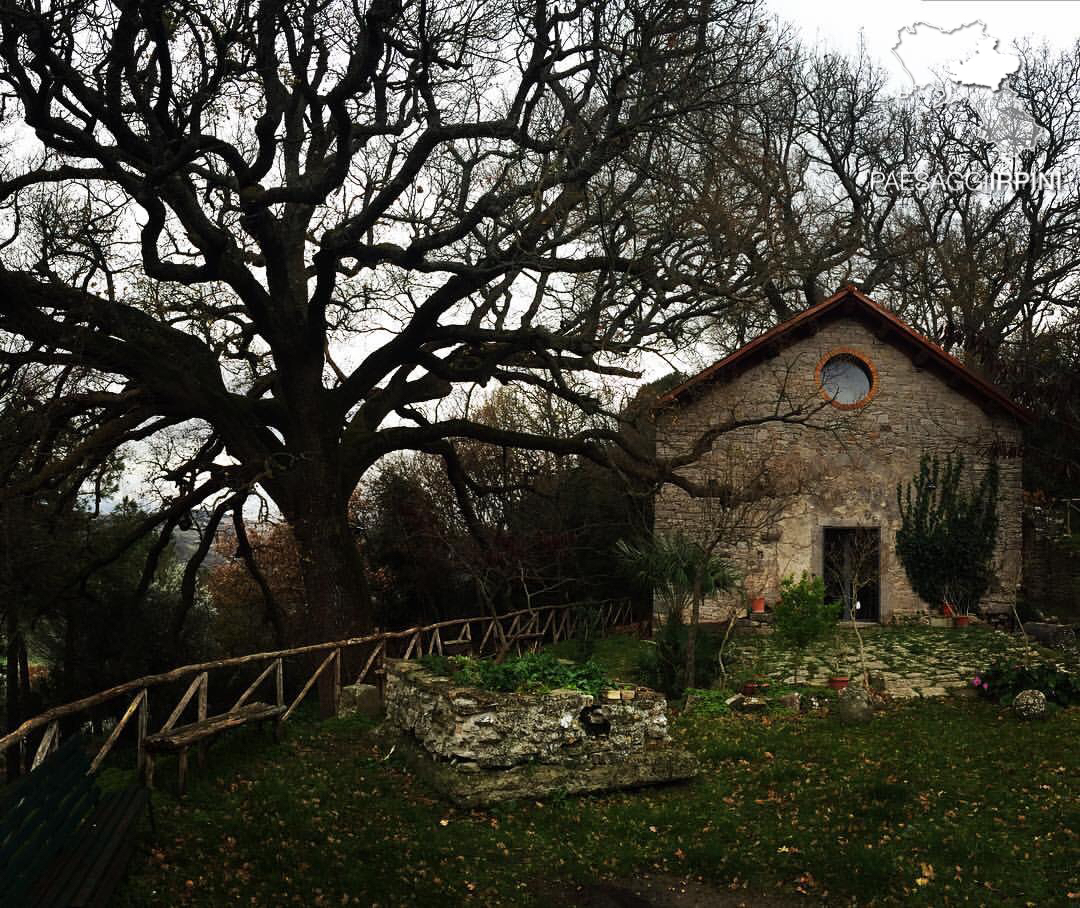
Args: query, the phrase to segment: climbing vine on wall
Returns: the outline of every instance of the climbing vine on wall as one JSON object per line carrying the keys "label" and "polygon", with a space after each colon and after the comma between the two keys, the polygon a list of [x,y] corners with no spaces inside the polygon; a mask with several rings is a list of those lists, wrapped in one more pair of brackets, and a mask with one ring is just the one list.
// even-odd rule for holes
{"label": "climbing vine on wall", "polygon": [[994,460],[978,480],[965,476],[964,457],[947,455],[943,461],[924,453],[917,474],[906,485],[898,483],[897,494],[901,523],[896,538],[897,552],[914,591],[932,607],[947,602],[964,615],[976,607],[994,580],[992,561],[997,537],[999,470]]}

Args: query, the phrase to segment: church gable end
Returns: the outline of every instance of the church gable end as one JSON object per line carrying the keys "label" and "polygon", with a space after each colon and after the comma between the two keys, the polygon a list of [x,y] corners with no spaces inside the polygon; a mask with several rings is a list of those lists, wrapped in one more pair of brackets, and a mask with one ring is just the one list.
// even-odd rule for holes
{"label": "church gable end", "polygon": [[[895,553],[895,534],[900,522],[895,490],[914,476],[923,453],[962,454],[976,474],[996,458],[1000,471],[999,531],[995,561],[997,580],[982,606],[989,611],[1010,609],[1020,582],[1021,424],[1028,415],[1000,392],[853,288],[846,290],[780,326],[676,388],[660,400],[656,416],[658,456],[669,457],[687,453],[701,435],[732,419],[753,420],[777,411],[801,410],[804,426],[767,422],[723,434],[708,455],[682,471],[689,479],[736,489],[771,482],[777,504],[728,532],[722,547],[740,570],[746,595],[776,601],[782,577],[806,570],[823,576],[830,546],[858,531],[879,541],[874,589],[865,592],[875,620],[887,621],[929,608],[912,591]],[[699,533],[718,515],[671,484],[657,495],[655,531]],[[712,618],[721,619],[737,598],[713,602]]]}

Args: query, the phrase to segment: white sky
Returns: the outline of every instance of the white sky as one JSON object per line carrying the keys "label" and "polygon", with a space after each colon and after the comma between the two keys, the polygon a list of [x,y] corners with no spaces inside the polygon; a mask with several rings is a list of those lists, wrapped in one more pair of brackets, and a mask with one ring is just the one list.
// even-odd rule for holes
{"label": "white sky", "polygon": [[889,69],[897,78],[910,82],[892,51],[900,29],[921,22],[947,30],[975,21],[986,23],[988,33],[1001,41],[1003,47],[1014,40],[1029,37],[1037,43],[1044,41],[1057,48],[1069,47],[1080,35],[1080,0],[890,0],[884,3],[875,0],[765,0],[774,14],[798,27],[808,41],[819,41],[829,49],[849,53],[857,49],[861,33],[870,54]]}

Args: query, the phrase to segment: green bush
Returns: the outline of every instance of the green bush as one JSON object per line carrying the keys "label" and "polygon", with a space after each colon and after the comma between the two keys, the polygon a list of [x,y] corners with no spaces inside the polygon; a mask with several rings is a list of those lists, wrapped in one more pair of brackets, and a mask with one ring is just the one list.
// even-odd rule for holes
{"label": "green bush", "polygon": [[780,599],[773,612],[773,626],[776,637],[793,650],[796,682],[805,650],[834,627],[840,615],[841,605],[826,602],[823,578],[803,572],[799,579],[789,576],[782,579]]}
{"label": "green bush", "polygon": [[[663,693],[670,699],[678,699],[686,690],[686,658],[689,629],[679,610],[671,612],[658,631],[653,644],[642,656],[638,665],[638,673],[645,685]],[[695,682],[698,686],[711,684],[718,672],[717,654],[718,648],[716,638],[710,634],[699,634],[695,651]]]}
{"label": "green bush", "polygon": [[964,481],[964,458],[947,456],[941,463],[936,456],[923,455],[917,474],[905,489],[898,485],[896,494],[902,523],[896,534],[896,551],[914,591],[934,609],[947,601],[965,615],[976,607],[993,580],[992,561],[998,530],[997,504],[999,473],[996,462],[992,462],[978,484]]}
{"label": "green bush", "polygon": [[1003,703],[1010,703],[1017,694],[1024,690],[1032,689],[1041,691],[1049,701],[1064,705],[1080,702],[1080,677],[1049,661],[1025,663],[1006,658],[997,660],[985,669],[977,673],[971,683],[982,696]]}
{"label": "green bush", "polygon": [[687,692],[687,711],[702,716],[713,717],[730,715],[733,711],[726,701],[731,697],[730,691],[690,689]]}
{"label": "green bush", "polygon": [[461,656],[446,657],[437,655],[423,657],[420,662],[435,673],[452,677],[461,684],[495,692],[539,692],[560,688],[579,690],[596,696],[613,685],[598,665],[590,660],[580,664],[568,664],[547,653],[530,653],[498,663],[493,660]]}

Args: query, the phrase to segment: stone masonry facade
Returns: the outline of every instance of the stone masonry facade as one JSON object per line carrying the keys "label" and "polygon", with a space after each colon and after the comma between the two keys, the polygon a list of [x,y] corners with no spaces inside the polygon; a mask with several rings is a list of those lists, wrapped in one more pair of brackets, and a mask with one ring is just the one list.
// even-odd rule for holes
{"label": "stone masonry facade", "polygon": [[[942,372],[920,365],[910,349],[855,315],[838,315],[730,376],[707,383],[661,407],[656,414],[656,451],[661,458],[685,453],[703,432],[733,419],[753,419],[797,406],[810,415],[802,426],[769,422],[724,433],[707,455],[683,471],[688,478],[739,488],[741,483],[764,480],[773,510],[767,526],[757,527],[724,551],[742,575],[742,592],[708,602],[703,620],[721,620],[746,597],[764,596],[770,605],[778,599],[780,579],[806,571],[822,575],[825,527],[879,528],[880,621],[887,623],[932,608],[915,595],[895,551],[895,535],[900,522],[896,488],[916,475],[922,453],[963,454],[970,473],[984,471],[994,455],[1000,468],[999,527],[994,561],[996,581],[980,606],[986,611],[1005,611],[1013,605],[1021,580],[1022,518],[1021,427],[1015,415],[966,391]],[[876,373],[875,394],[866,406],[845,411],[823,399],[817,370],[829,355],[846,350],[868,363]],[[697,537],[713,518],[700,503],[675,486],[667,484],[655,499],[655,531],[662,534],[680,530]]]}

